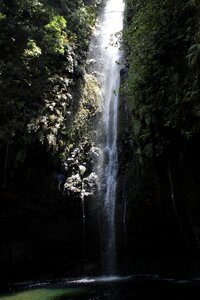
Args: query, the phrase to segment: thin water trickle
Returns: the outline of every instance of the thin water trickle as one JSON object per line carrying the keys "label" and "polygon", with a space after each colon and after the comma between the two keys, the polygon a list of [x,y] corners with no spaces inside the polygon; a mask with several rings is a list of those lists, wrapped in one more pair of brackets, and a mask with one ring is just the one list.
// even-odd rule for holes
{"label": "thin water trickle", "polygon": [[99,18],[99,22],[90,45],[89,59],[95,62],[91,72],[97,76],[100,85],[102,96],[102,116],[101,125],[99,129],[100,133],[101,141],[99,141],[102,154],[100,156],[97,167],[97,171],[100,181],[99,193],[102,206],[102,229],[101,231],[103,236],[101,237],[102,243],[103,263],[103,272],[107,274],[116,274],[116,260],[115,237],[115,205],[117,178],[118,163],[117,144],[117,131],[118,109],[118,96],[120,80],[120,62],[122,57],[122,53],[119,47],[120,41],[120,36],[123,26],[123,20],[124,4],[123,0],[108,0]]}
{"label": "thin water trickle", "polygon": [[87,254],[86,251],[86,246],[87,248],[86,241],[86,221],[85,204],[85,199],[84,186],[82,186],[81,200],[82,212],[83,229],[83,253],[84,251],[83,255],[85,264],[85,272],[87,275],[86,262],[87,259],[86,254]]}

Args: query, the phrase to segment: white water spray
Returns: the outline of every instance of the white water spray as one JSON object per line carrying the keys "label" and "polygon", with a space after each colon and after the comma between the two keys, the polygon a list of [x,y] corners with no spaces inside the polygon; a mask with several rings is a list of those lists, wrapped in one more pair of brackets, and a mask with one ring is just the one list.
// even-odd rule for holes
{"label": "white water spray", "polygon": [[108,0],[100,16],[98,25],[93,38],[91,42],[89,58],[94,64],[92,71],[95,74],[99,81],[102,94],[102,120],[100,128],[96,128],[99,130],[101,139],[100,143],[101,153],[97,168],[97,172],[100,180],[100,201],[102,201],[102,238],[103,272],[109,274],[116,274],[116,260],[115,237],[115,208],[116,188],[118,164],[117,145],[117,130],[118,108],[118,97],[120,78],[120,60],[122,56],[122,53],[119,48],[119,39],[123,26],[123,20],[124,4],[123,0]]}

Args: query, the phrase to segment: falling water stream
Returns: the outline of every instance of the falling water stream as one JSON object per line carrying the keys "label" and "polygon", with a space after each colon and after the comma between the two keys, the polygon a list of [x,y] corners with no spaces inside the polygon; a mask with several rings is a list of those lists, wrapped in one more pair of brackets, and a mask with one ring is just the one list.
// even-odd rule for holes
{"label": "falling water stream", "polygon": [[115,274],[116,272],[115,226],[115,206],[117,174],[118,165],[117,144],[117,130],[118,108],[118,95],[120,80],[120,61],[122,57],[122,52],[119,47],[120,41],[119,41],[123,25],[123,20],[124,4],[123,0],[108,0],[100,16],[98,25],[90,46],[89,58],[94,61],[93,71],[99,82],[102,95],[102,121],[99,129],[101,154],[98,163],[97,170],[100,180],[100,200],[103,204],[102,211],[102,244],[103,273],[108,274]]}

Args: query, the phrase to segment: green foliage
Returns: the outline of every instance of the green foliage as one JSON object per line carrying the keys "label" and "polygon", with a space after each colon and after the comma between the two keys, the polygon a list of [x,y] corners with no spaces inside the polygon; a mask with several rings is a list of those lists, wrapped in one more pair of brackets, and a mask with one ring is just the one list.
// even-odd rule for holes
{"label": "green foliage", "polygon": [[143,0],[145,1],[133,0],[126,0],[126,26],[123,37],[125,50],[127,54],[127,62],[129,66],[129,74],[123,88],[125,94],[128,100],[129,110],[131,111],[133,128],[133,135],[136,145],[144,160],[154,155],[159,156],[171,143],[175,136],[186,140],[200,133],[199,110],[198,102],[199,96],[199,60],[200,56],[199,27],[199,4],[195,1],[175,1],[169,0],[161,1]]}
{"label": "green foliage", "polygon": [[[81,0],[16,0],[8,1],[0,0],[0,92],[0,157],[0,168],[6,172],[0,172],[0,185],[3,180],[3,174],[13,174],[13,167],[26,164],[27,151],[36,145],[41,150],[40,146],[55,157],[55,161],[59,160],[71,142],[71,135],[74,116],[80,99],[80,95],[75,95],[75,91],[79,89],[82,78],[79,72],[80,65],[84,64],[90,33],[95,20],[99,0],[95,0],[85,3]],[[5,163],[7,145],[9,144],[8,163]],[[10,169],[5,171],[6,167]]]}
{"label": "green foliage", "polygon": [[29,58],[36,57],[40,56],[42,52],[41,53],[41,49],[37,46],[35,41],[33,40],[28,40],[27,45],[27,47],[24,52],[25,57],[31,57]]}
{"label": "green foliage", "polygon": [[64,54],[64,47],[67,43],[67,38],[66,31],[65,33],[67,23],[63,16],[61,16],[57,15],[59,16],[54,16],[52,20],[48,24],[44,26],[46,33],[46,39],[45,37],[46,44],[48,51],[52,52],[53,53],[57,53]]}
{"label": "green foliage", "polygon": [[6,15],[5,15],[0,12],[0,22],[4,20],[6,17]]}
{"label": "green foliage", "polygon": [[96,79],[93,75],[86,75],[85,78],[85,83],[82,89],[82,99],[79,106],[77,113],[73,121],[73,124],[71,134],[71,138],[75,140],[85,140],[83,141],[90,140],[91,131],[87,129],[91,129],[94,124],[92,124],[96,115],[101,109],[100,105],[101,101],[101,92],[98,83]]}

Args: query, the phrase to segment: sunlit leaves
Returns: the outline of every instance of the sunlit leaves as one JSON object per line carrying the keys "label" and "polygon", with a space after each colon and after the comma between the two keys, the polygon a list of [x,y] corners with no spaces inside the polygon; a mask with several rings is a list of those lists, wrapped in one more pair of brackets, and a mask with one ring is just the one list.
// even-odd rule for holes
{"label": "sunlit leaves", "polygon": [[1,48],[0,59],[0,88],[1,92],[0,105],[0,139],[2,144],[13,144],[12,159],[18,165],[24,162],[24,154],[30,145],[37,143],[59,158],[65,156],[65,151],[68,143],[73,143],[77,137],[72,132],[78,131],[77,127],[73,129],[70,127],[80,124],[73,121],[80,98],[78,94],[78,87],[81,81],[79,72],[80,66],[84,61],[91,31],[94,24],[97,11],[96,6],[100,0],[85,2],[81,0],[54,0],[50,1],[44,0],[22,0],[4,1],[0,0],[1,11],[0,16],[0,44]]}
{"label": "sunlit leaves", "polygon": [[40,56],[42,52],[41,53],[41,48],[37,46],[35,41],[33,40],[28,40],[26,49],[25,49],[24,53],[25,57],[36,57]]}
{"label": "sunlit leaves", "polygon": [[4,20],[5,18],[6,20],[6,15],[5,15],[0,12],[0,22]]}
{"label": "sunlit leaves", "polygon": [[53,53],[57,53],[64,54],[64,47],[67,43],[66,27],[67,23],[64,17],[57,15],[59,16],[54,16],[52,20],[44,27],[46,32],[46,43],[49,51]]}

